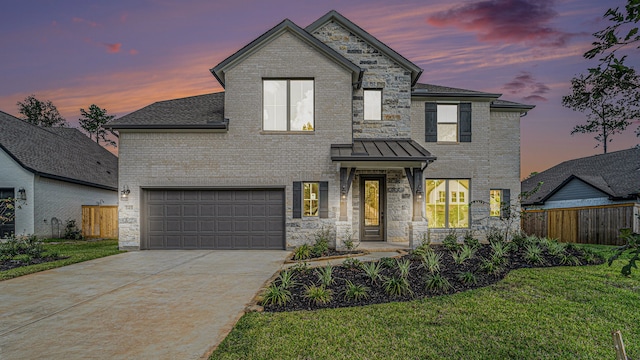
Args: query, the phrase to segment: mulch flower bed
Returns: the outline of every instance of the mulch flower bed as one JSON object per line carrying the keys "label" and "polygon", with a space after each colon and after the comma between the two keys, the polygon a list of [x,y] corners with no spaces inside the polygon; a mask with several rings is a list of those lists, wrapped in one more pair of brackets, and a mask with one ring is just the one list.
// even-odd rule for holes
{"label": "mulch flower bed", "polygon": [[37,264],[55,261],[67,258],[69,257],[44,257],[42,258],[34,258],[29,261],[13,260],[4,260],[0,261],[0,271],[3,271],[21,267]]}
{"label": "mulch flower bed", "polygon": [[[356,260],[351,262],[351,266],[334,266],[332,272],[333,284],[326,286],[322,285],[318,275],[319,269],[300,266],[290,269],[294,275],[294,284],[287,288],[291,295],[284,304],[271,303],[263,305],[265,311],[275,312],[358,306],[399,301],[407,301],[421,298],[454,293],[487,286],[495,283],[504,278],[510,270],[524,268],[562,266],[572,266],[604,263],[603,259],[571,246],[566,246],[562,256],[549,254],[548,250],[542,246],[539,258],[532,261],[524,246],[506,252],[497,270],[487,270],[486,264],[493,255],[493,249],[488,245],[480,245],[472,257],[461,264],[456,263],[450,251],[441,246],[430,246],[440,257],[440,269],[437,273],[448,281],[449,287],[427,286],[427,279],[434,274],[426,269],[420,256],[408,254],[397,260],[410,262],[410,269],[406,277],[411,291],[403,295],[391,295],[385,289],[385,279],[402,277],[394,259],[383,259],[380,273],[381,277],[374,284]],[[331,300],[325,303],[318,303],[310,300],[306,294],[309,286],[323,287],[331,292]],[[367,296],[358,300],[348,299],[345,295],[349,283],[368,287]],[[460,273],[472,273],[475,281],[464,281],[460,277]],[[279,285],[279,279],[275,279],[273,286]]]}

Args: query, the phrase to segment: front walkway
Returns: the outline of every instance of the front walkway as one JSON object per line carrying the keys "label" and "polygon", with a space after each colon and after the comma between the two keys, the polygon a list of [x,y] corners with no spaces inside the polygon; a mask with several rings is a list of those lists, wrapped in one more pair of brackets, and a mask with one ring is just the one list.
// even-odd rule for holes
{"label": "front walkway", "polygon": [[264,283],[280,268],[288,252],[284,251],[141,251],[120,254],[0,282],[0,359],[201,359],[223,339],[243,313],[244,309]]}

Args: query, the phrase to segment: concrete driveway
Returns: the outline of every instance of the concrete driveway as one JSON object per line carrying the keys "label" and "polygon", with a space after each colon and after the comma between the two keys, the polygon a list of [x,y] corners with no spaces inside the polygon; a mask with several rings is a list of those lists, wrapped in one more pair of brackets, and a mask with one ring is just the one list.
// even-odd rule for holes
{"label": "concrete driveway", "polygon": [[284,251],[140,251],[120,254],[0,282],[0,359],[199,359],[205,357],[228,333],[261,286],[279,269],[288,253]]}

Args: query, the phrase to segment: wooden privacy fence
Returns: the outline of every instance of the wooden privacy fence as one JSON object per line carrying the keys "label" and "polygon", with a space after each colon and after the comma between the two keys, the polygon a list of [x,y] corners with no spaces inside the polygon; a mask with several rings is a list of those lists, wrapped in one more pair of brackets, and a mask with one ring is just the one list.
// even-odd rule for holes
{"label": "wooden privacy fence", "polygon": [[557,239],[562,242],[611,245],[622,245],[623,241],[619,237],[620,228],[633,228],[633,204],[614,205],[560,209],[530,210],[525,211],[521,219],[521,228],[526,234]]}
{"label": "wooden privacy fence", "polygon": [[117,238],[118,234],[118,206],[106,206],[82,205],[82,233],[84,237],[91,238]]}

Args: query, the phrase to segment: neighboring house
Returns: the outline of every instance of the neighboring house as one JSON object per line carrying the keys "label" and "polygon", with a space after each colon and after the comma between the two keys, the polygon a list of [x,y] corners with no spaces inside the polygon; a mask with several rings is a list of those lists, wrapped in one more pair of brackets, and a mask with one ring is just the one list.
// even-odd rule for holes
{"label": "neighboring house", "polygon": [[19,234],[34,234],[40,237],[48,237],[57,236],[58,231],[63,234],[66,220],[76,220],[76,224],[81,227],[82,205],[117,205],[118,199],[117,184],[118,158],[74,128],[42,128],[28,123],[6,113],[0,111],[0,196],[18,199],[14,222],[2,226],[0,238],[12,233]]}
{"label": "neighboring house", "polygon": [[522,182],[522,192],[531,192],[542,183],[532,195],[522,200],[522,205],[527,211],[527,215],[523,219],[523,230],[528,233],[560,239],[561,241],[600,244],[617,244],[622,243],[618,238],[620,228],[631,228],[636,232],[640,232],[640,164],[640,148],[633,148],[614,152],[566,161],[527,179]]}
{"label": "neighboring house", "polygon": [[[423,70],[335,11],[331,11],[304,29],[286,19],[211,69],[224,92],[158,102],[109,123],[120,135],[120,188],[131,190],[127,200],[119,206],[119,240],[121,249],[168,249],[191,248],[232,249],[281,249],[312,241],[320,229],[335,231],[337,248],[350,233],[357,241],[416,242],[428,233],[435,241],[455,229],[461,236],[465,231],[485,229],[491,222],[488,203],[491,189],[514,193],[520,193],[520,117],[534,106],[500,100],[497,94],[417,83]],[[445,197],[430,197],[435,183]],[[469,206],[472,200],[480,200],[487,205]]]}

